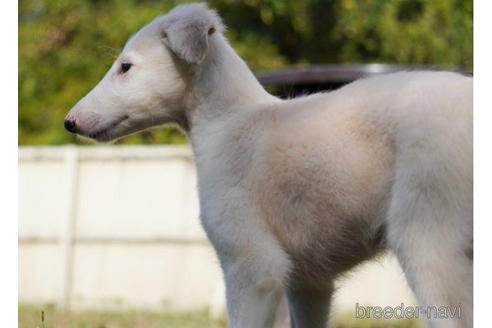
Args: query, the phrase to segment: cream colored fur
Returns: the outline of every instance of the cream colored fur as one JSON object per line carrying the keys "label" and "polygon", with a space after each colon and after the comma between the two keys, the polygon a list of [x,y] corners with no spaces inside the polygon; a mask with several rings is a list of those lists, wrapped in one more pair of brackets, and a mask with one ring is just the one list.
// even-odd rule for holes
{"label": "cream colored fur", "polygon": [[[189,137],[196,162],[202,223],[219,257],[224,274],[230,327],[270,327],[279,296],[288,293],[292,327],[325,327],[333,279],[387,247],[395,252],[411,285],[422,305],[462,306],[463,319],[431,321],[433,327],[472,327],[472,78],[449,72],[403,72],[356,81],[336,91],[287,100],[278,99],[265,91],[223,36],[223,26],[217,14],[201,3],[178,6],[168,14],[158,17],[129,40],[122,53],[102,81],[70,111],[67,117],[75,126],[78,134],[101,141],[109,141],[143,129],[166,123],[178,123]],[[127,72],[121,72],[121,63],[133,64]]]}

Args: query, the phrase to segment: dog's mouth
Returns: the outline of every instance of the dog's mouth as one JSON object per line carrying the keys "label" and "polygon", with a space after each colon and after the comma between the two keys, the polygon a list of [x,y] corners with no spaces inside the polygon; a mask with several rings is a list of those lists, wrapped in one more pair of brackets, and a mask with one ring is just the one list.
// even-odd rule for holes
{"label": "dog's mouth", "polygon": [[105,142],[113,140],[117,137],[114,133],[115,128],[117,128],[120,124],[129,119],[129,115],[123,115],[123,116],[114,121],[106,126],[87,133],[80,131],[78,134],[83,137],[95,140],[99,142]]}

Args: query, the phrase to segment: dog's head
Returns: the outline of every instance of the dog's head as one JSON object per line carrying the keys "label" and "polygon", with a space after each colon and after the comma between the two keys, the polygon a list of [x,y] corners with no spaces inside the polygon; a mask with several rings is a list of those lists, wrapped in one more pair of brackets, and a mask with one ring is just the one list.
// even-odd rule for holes
{"label": "dog's head", "polygon": [[177,7],[165,15],[156,18],[130,38],[123,50],[101,81],[71,109],[65,119],[65,126],[68,131],[99,141],[110,141],[144,129],[170,122],[179,123],[185,130],[187,123],[185,109],[191,100],[190,91],[193,67],[200,64],[207,55],[209,40],[223,31],[223,26],[218,15],[204,4],[190,4]]}

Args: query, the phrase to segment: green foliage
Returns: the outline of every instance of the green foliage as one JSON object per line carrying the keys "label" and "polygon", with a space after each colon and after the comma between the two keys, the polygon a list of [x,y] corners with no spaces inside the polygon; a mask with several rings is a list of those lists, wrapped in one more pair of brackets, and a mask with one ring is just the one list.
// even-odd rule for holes
{"label": "green foliage", "polygon": [[[311,0],[307,1],[289,0],[210,0],[210,5],[218,10],[228,27],[227,35],[234,47],[254,71],[274,70],[284,67],[323,63],[372,62],[424,64],[448,67],[472,68],[472,0]],[[25,0],[19,3],[19,143],[25,145],[77,143],[81,142],[63,129],[63,118],[72,105],[94,86],[110,66],[129,36],[157,15],[164,13],[182,1],[145,0]],[[184,137],[175,128],[159,128],[124,138],[123,143],[185,143]]]}

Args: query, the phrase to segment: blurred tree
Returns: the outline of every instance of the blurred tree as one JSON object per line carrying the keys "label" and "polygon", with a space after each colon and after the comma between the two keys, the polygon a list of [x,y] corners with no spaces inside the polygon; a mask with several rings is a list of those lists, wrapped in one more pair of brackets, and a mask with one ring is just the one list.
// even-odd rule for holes
{"label": "blurred tree", "polygon": [[[227,35],[234,47],[254,71],[279,69],[283,67],[325,63],[376,62],[431,65],[472,69],[472,48],[473,4],[472,0],[295,0],[209,0],[210,5],[218,10],[228,27]],[[82,142],[62,128],[62,122],[66,113],[76,101],[92,88],[108,69],[129,36],[154,17],[184,1],[137,0],[23,0],[19,5],[19,144],[26,145],[77,143]],[[125,138],[121,143],[185,143],[184,137],[175,128],[162,128],[144,132]]]}

